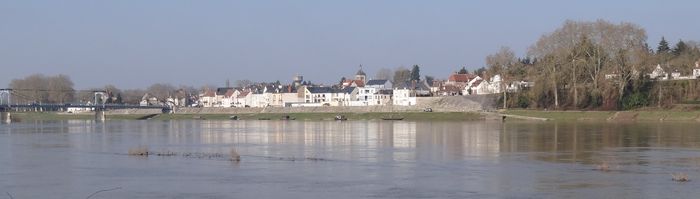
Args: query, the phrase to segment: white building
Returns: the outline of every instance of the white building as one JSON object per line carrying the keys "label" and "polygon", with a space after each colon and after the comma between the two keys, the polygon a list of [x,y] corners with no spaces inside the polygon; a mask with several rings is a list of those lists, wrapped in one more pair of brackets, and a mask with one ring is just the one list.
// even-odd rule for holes
{"label": "white building", "polygon": [[307,103],[311,103],[326,104],[326,102],[329,106],[333,98],[333,89],[330,87],[305,87],[304,96],[304,102]]}
{"label": "white building", "polygon": [[235,107],[251,107],[253,103],[253,97],[251,92],[249,91],[244,91],[239,93],[235,99],[234,106]]}
{"label": "white building", "polygon": [[367,106],[388,105],[391,101],[393,91],[386,89],[379,89],[379,87],[361,87],[356,89],[358,90],[355,100],[360,103],[355,103],[354,106]]}
{"label": "white building", "polygon": [[677,71],[672,72],[671,74],[671,78],[674,79],[679,79],[681,77],[681,73],[680,72],[676,70]]}
{"label": "white building", "polygon": [[412,106],[416,105],[416,96],[414,90],[407,88],[397,88],[393,90],[393,92],[392,101],[393,105],[402,106]]}
{"label": "white building", "polygon": [[387,89],[392,89],[392,85],[390,81],[383,79],[377,79],[375,80],[370,80],[366,83],[365,87],[374,88],[378,90]]}
{"label": "white building", "polygon": [[266,107],[270,105],[271,93],[252,93],[254,94],[249,94],[251,99],[250,102],[249,106],[252,107]]}
{"label": "white building", "polygon": [[649,76],[652,79],[657,79],[666,80],[668,79],[668,75],[661,66],[659,63]]}
{"label": "white building", "polygon": [[304,103],[304,97],[303,95],[300,97],[299,93],[293,92],[295,93],[281,93],[281,97],[283,106],[286,107],[291,107],[293,103],[294,104]]}
{"label": "white building", "polygon": [[213,107],[215,103],[216,99],[216,95],[214,91],[207,90],[200,94],[199,95],[197,105],[203,107]]}

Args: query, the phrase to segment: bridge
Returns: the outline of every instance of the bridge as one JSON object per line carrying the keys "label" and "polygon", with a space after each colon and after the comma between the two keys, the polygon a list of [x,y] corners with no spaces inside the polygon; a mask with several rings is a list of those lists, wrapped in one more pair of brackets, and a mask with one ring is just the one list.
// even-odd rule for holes
{"label": "bridge", "polygon": [[[3,123],[11,123],[11,116],[10,112],[20,109],[49,110],[55,110],[60,109],[65,110],[68,108],[89,108],[94,110],[95,114],[95,120],[99,121],[103,121],[106,119],[105,112],[106,110],[117,109],[160,109],[164,113],[168,113],[172,112],[173,108],[167,105],[152,105],[144,106],[132,104],[112,104],[106,103],[107,93],[104,91],[88,91],[94,93],[94,99],[92,104],[88,103],[80,103],[76,104],[70,103],[54,104],[38,103],[34,102],[28,103],[12,103],[12,99],[15,98],[23,99],[28,102],[32,100],[12,89],[0,89],[0,115]],[[40,91],[38,90],[29,90],[32,91]]]}

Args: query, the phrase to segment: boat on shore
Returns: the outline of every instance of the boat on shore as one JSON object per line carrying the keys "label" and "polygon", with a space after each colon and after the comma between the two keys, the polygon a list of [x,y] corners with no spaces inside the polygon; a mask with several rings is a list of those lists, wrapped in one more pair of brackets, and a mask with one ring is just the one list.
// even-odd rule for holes
{"label": "boat on shore", "polygon": [[348,118],[343,115],[336,115],[334,119],[337,121],[343,121],[348,120],[346,119]]}

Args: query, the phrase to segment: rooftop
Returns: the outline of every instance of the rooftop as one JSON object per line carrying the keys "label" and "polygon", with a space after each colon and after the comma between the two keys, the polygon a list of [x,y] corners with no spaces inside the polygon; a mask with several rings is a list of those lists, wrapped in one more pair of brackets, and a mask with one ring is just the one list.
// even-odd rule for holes
{"label": "rooftop", "polygon": [[307,89],[312,93],[333,93],[334,91],[334,89],[330,87],[308,87],[305,89]]}
{"label": "rooftop", "polygon": [[373,85],[383,85],[389,80],[381,79],[377,79],[375,80],[371,80],[367,81],[366,85],[370,86]]}

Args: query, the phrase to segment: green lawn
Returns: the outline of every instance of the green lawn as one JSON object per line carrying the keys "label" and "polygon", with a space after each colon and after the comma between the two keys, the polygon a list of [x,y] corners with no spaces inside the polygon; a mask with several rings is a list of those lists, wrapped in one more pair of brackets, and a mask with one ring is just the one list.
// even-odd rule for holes
{"label": "green lawn", "polygon": [[[94,119],[95,115],[91,113],[81,114],[68,114],[53,112],[12,112],[11,117],[18,120],[79,120],[90,120]],[[131,114],[127,115],[122,114],[118,115],[108,115],[106,116],[108,120],[134,120],[141,117],[146,116],[142,114]]]}
{"label": "green lawn", "polygon": [[586,120],[599,121],[603,121],[612,116],[616,112],[600,111],[552,111],[530,110],[510,110],[503,112],[506,114],[545,118],[551,119],[557,121],[577,121]]}

